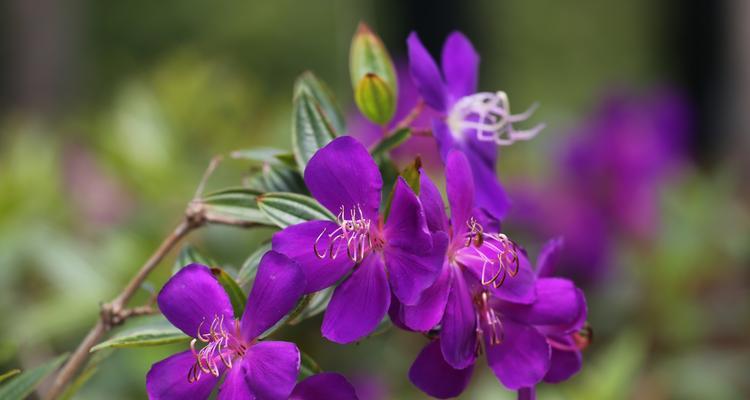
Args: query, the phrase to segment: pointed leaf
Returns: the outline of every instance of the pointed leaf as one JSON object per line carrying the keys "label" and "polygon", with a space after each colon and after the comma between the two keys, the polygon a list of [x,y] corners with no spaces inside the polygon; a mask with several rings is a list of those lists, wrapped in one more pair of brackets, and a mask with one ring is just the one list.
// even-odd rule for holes
{"label": "pointed leaf", "polygon": [[345,119],[341,110],[334,97],[333,93],[327,85],[310,71],[306,71],[297,79],[297,90],[306,89],[316,100],[322,112],[332,127],[334,134],[341,135],[346,132]]}
{"label": "pointed leaf", "polygon": [[291,325],[295,325],[306,319],[313,317],[322,313],[327,307],[333,294],[334,286],[315,292],[306,296],[307,298],[306,306],[287,322]]}
{"label": "pointed leaf", "polygon": [[333,214],[311,197],[293,193],[267,193],[258,197],[257,202],[260,209],[266,216],[271,221],[282,229],[286,227],[308,221],[317,220],[335,220]]}
{"label": "pointed leaf", "polygon": [[89,351],[94,352],[104,349],[113,348],[142,347],[155,346],[188,341],[190,338],[177,328],[173,326],[161,315],[145,318],[144,316],[140,325],[126,328],[114,334],[111,338],[96,345]]}
{"label": "pointed leaf", "polygon": [[309,193],[305,185],[301,174],[297,171],[296,166],[294,169],[285,164],[279,163],[264,163],[260,170],[253,175],[251,175],[246,183],[248,187],[255,189],[261,192],[290,192],[304,194]]}
{"label": "pointed leaf", "polygon": [[19,400],[27,398],[33,392],[37,385],[58,368],[67,358],[69,354],[63,354],[48,362],[32,369],[26,371],[16,376],[0,387],[0,399],[7,400]]}
{"label": "pointed leaf", "polygon": [[221,268],[215,267],[210,269],[212,273],[217,279],[228,295],[234,310],[235,318],[241,318],[243,313],[247,298],[244,292],[240,287],[235,279],[224,270]]}
{"label": "pointed leaf", "polygon": [[252,189],[244,188],[229,188],[206,195],[201,201],[201,205],[204,209],[206,216],[210,219],[226,219],[237,221],[267,225],[273,225],[257,207],[256,198],[261,192]]}
{"label": "pointed leaf", "polygon": [[114,349],[106,349],[108,350],[99,351],[93,354],[90,358],[82,372],[78,374],[78,375],[65,390],[60,397],[60,400],[70,400],[99,370],[99,365],[106,359],[114,353]]}
{"label": "pointed leaf", "polygon": [[292,136],[292,146],[294,155],[300,172],[303,173],[306,165],[318,149],[322,148],[332,140],[335,136],[334,131],[330,123],[323,113],[321,106],[305,85],[298,79],[295,89],[295,93],[293,101]]}
{"label": "pointed leaf", "polygon": [[[420,170],[422,167],[422,162],[420,157],[416,157],[413,163],[410,164],[405,168],[399,174],[417,195],[419,194],[420,186]],[[390,210],[392,200],[394,195],[393,186],[392,186],[385,206],[384,219],[387,220]]]}
{"label": "pointed leaf", "polygon": [[0,382],[2,382],[22,372],[21,371],[20,369],[13,369],[1,374],[0,375]]}

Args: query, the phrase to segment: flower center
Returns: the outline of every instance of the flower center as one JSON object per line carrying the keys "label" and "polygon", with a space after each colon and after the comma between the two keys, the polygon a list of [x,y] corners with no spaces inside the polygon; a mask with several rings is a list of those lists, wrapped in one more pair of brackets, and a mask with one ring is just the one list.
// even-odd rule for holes
{"label": "flower center", "polygon": [[517,141],[522,141],[532,139],[544,128],[545,124],[539,124],[527,130],[515,130],[513,124],[528,119],[538,107],[536,103],[521,114],[511,114],[508,97],[505,92],[499,91],[495,93],[482,92],[463,97],[454,104],[448,116],[448,125],[455,138],[460,140],[467,130],[475,132],[477,140],[485,142],[492,142],[500,146],[510,145]]}
{"label": "flower center", "polygon": [[[227,368],[232,368],[232,358],[235,356],[243,356],[249,346],[236,338],[239,337],[239,324],[237,320],[233,321],[236,333],[232,334],[226,331],[224,325],[224,316],[215,315],[209,328],[209,332],[205,335],[202,330],[205,320],[199,325],[195,340],[194,338],[190,343],[190,348],[196,360],[195,364],[189,370],[187,379],[190,383],[198,381],[203,373],[219,376],[219,367],[218,362],[222,362]],[[204,347],[198,351],[195,344],[199,341],[206,343]]]}
{"label": "flower center", "polygon": [[489,305],[490,294],[486,291],[482,291],[475,299],[476,309],[478,322],[476,331],[477,339],[477,346],[476,353],[477,357],[481,353],[483,340],[486,336],[488,345],[493,346],[503,343],[504,337],[504,330],[499,314]]}
{"label": "flower center", "polygon": [[492,285],[496,288],[501,287],[506,280],[507,276],[514,277],[519,273],[520,264],[517,245],[512,241],[503,233],[491,234],[485,233],[483,227],[472,217],[466,222],[469,229],[466,235],[465,249],[469,249],[460,256],[482,261],[481,280],[482,285],[487,286]]}
{"label": "flower center", "polygon": [[[341,250],[345,248],[348,258],[354,262],[360,262],[370,250],[382,247],[382,240],[372,235],[371,228],[371,220],[364,217],[361,207],[358,205],[348,211],[342,206],[337,216],[338,228],[326,235],[326,228],[318,235],[313,245],[313,249],[317,257],[321,259],[328,257],[331,259],[335,259]],[[328,242],[328,247],[324,246],[321,252],[320,245],[326,238]]]}

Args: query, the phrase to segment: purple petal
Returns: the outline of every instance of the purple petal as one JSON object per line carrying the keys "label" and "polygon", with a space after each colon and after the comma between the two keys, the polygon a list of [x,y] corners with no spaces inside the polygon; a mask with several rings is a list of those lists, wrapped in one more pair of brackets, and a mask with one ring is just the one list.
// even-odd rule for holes
{"label": "purple petal", "polygon": [[[191,383],[188,382],[187,377],[190,369],[196,361],[191,351],[185,351],[171,356],[163,360],[153,364],[146,377],[146,389],[149,399],[156,400],[202,400],[208,398],[219,379],[211,374],[207,374],[203,373],[198,381]],[[224,368],[223,364],[219,363],[220,368]]]}
{"label": "purple petal", "polygon": [[[330,241],[328,234],[337,229],[338,225],[329,221],[311,221],[287,227],[274,235],[272,241],[273,250],[288,256],[298,264],[305,276],[306,283],[304,293],[311,293],[331,286],[344,276],[355,265],[346,255],[343,245],[334,260],[327,255],[322,259],[315,255],[314,245],[319,236],[317,247],[321,253],[327,252]],[[319,235],[325,230],[325,234]]]}
{"label": "purple petal", "polygon": [[444,203],[439,190],[424,171],[420,169],[420,189],[419,198],[424,210],[428,229],[432,232],[440,231],[448,233],[448,229]]}
{"label": "purple petal", "polygon": [[500,305],[503,314],[518,321],[525,322],[532,325],[544,325],[560,327],[566,330],[576,325],[581,318],[581,314],[585,314],[586,308],[582,292],[569,280],[561,278],[542,278],[537,280],[536,285],[537,300],[530,305],[508,304],[508,303]]}
{"label": "purple petal", "polygon": [[416,331],[428,331],[439,323],[443,317],[447,301],[450,288],[451,276],[450,266],[445,264],[439,277],[431,287],[424,291],[418,303],[411,306],[404,305],[399,315],[402,322],[407,327]]}
{"label": "purple petal", "polygon": [[444,162],[446,160],[449,152],[453,149],[457,147],[457,142],[446,122],[440,119],[434,119],[432,122],[433,136],[436,141],[441,158]]}
{"label": "purple petal", "polygon": [[449,35],[443,47],[441,63],[446,82],[448,92],[452,97],[454,101],[462,97],[472,94],[476,92],[479,63],[479,56],[469,40],[461,33],[456,31]]}
{"label": "purple petal", "polygon": [[288,400],[357,400],[357,396],[354,387],[348,382],[344,376],[336,373],[321,373],[309,377],[297,384]]}
{"label": "purple petal", "polygon": [[441,342],[441,349],[446,362],[456,369],[463,369],[475,362],[477,341],[476,334],[477,324],[476,317],[472,301],[472,296],[461,272],[451,267],[451,285],[442,323]]}
{"label": "purple petal", "polygon": [[[496,176],[494,159],[491,164],[483,161],[476,151],[464,151],[465,154],[471,166],[472,173],[476,187],[476,204],[487,211],[496,219],[501,220],[505,217],[510,206],[510,199]],[[484,143],[485,147],[491,144]]]}
{"label": "purple petal", "polygon": [[[486,286],[497,299],[523,304],[530,304],[536,300],[535,281],[535,275],[528,260],[523,252],[519,248],[518,257],[519,263],[518,270],[515,276],[510,276],[508,269],[515,269],[509,265],[506,270],[499,274],[507,274],[501,285],[496,288],[492,282]],[[501,267],[497,264],[485,263],[478,253],[481,252],[487,259],[496,260],[498,252],[494,249],[503,246],[495,239],[486,237],[482,246],[478,248],[472,246],[459,249],[456,253],[456,261],[467,268],[468,272],[479,282],[491,281]]]}
{"label": "purple petal", "polygon": [[192,264],[183,268],[170,278],[159,293],[157,300],[159,308],[167,319],[175,326],[191,337],[196,337],[200,326],[203,334],[208,334],[210,326],[215,317],[224,317],[226,331],[232,331],[234,315],[230,301],[225,291],[211,273],[208,267],[197,264]]}
{"label": "purple petal", "polygon": [[256,399],[281,400],[286,400],[293,390],[300,367],[300,354],[296,345],[288,342],[264,341],[250,347],[244,357],[243,363],[246,367],[247,372],[245,379]]}
{"label": "purple petal", "polygon": [[537,267],[536,272],[538,277],[552,277],[555,273],[555,268],[559,260],[564,244],[564,240],[560,237],[549,240],[543,247],[537,259]]}
{"label": "purple petal", "polygon": [[380,322],[388,310],[390,299],[390,293],[384,265],[379,255],[373,254],[364,259],[349,278],[336,288],[325,313],[321,330],[324,337],[334,342],[344,344],[358,340],[372,332]]}
{"label": "purple petal", "polygon": [[388,247],[397,247],[409,252],[414,252],[420,254],[425,254],[431,249],[431,236],[427,226],[424,212],[418,198],[401,176],[395,183],[390,211],[382,233]]}
{"label": "purple petal", "polygon": [[417,303],[425,290],[431,287],[439,277],[445,257],[448,240],[447,234],[443,232],[437,232],[432,235],[433,248],[426,254],[415,254],[399,248],[387,247],[384,255],[387,267],[389,282],[396,297],[405,305],[413,305]]}
{"label": "purple petal", "polygon": [[247,365],[242,358],[236,362],[230,370],[226,373],[226,377],[220,387],[217,399],[220,400],[247,399],[254,399],[255,397],[250,388],[246,380],[248,373]]}
{"label": "purple petal", "polygon": [[429,343],[420,353],[412,365],[409,371],[409,378],[411,382],[421,390],[431,396],[443,399],[455,397],[459,396],[467,387],[471,378],[474,366],[471,364],[467,367],[463,369],[455,369],[448,364],[443,358],[439,339]]}
{"label": "purple petal", "polygon": [[475,188],[474,181],[471,174],[471,168],[465,155],[458,151],[454,150],[447,155],[445,171],[446,189],[451,211],[451,221],[455,240],[462,240],[468,229],[467,224],[471,216],[474,205],[474,196]]}
{"label": "purple petal", "polygon": [[298,264],[282,254],[274,251],[269,251],[261,259],[258,270],[241,322],[241,335],[248,343],[275,324],[288,313],[293,310],[302,294],[305,287],[305,277]]}
{"label": "purple petal", "polygon": [[[551,362],[549,370],[544,377],[544,381],[550,383],[558,383],[567,380],[578,372],[582,367],[582,355],[580,351],[563,350],[552,347],[551,358]],[[558,341],[572,348],[576,345],[571,338],[554,338],[555,341]]]}
{"label": "purple petal", "polygon": [[530,387],[528,388],[522,388],[518,390],[518,395],[517,399],[520,400],[536,400],[536,392],[535,387]]}
{"label": "purple petal", "polygon": [[446,98],[445,88],[442,77],[434,60],[427,50],[424,47],[417,34],[413,31],[407,39],[408,55],[411,75],[415,85],[428,105],[438,111],[447,112],[448,105]]}
{"label": "purple petal", "polygon": [[355,139],[349,136],[343,136],[335,139],[315,153],[306,166],[304,173],[304,180],[312,195],[322,204],[335,214],[339,213],[342,206],[347,214],[352,210],[357,210],[360,206],[366,218],[377,220],[383,182],[376,164],[365,147]]}
{"label": "purple petal", "polygon": [[507,388],[515,390],[532,386],[541,381],[550,367],[550,347],[545,338],[534,328],[525,324],[520,324],[508,319],[503,319],[503,342],[496,345],[491,345],[485,336],[485,347],[487,355],[488,363],[497,377]]}

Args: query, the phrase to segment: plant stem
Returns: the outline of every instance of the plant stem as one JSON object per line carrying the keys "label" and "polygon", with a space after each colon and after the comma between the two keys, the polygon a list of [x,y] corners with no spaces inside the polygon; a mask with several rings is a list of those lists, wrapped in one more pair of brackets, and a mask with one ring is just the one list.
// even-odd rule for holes
{"label": "plant stem", "polygon": [[[95,325],[89,332],[56,376],[51,388],[46,394],[44,398],[50,400],[58,398],[74,375],[88,358],[90,350],[111,327],[112,316],[118,314],[123,310],[128,302],[152,271],[175,246],[184,237],[199,225],[192,223],[186,217],[162,243],[118,296],[111,302],[103,306],[101,316]],[[120,323],[130,315],[123,315]]]}

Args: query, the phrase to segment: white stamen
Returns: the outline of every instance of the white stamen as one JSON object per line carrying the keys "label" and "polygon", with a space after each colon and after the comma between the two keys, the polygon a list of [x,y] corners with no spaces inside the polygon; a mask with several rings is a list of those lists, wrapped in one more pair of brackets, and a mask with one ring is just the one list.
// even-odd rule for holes
{"label": "white stamen", "polygon": [[515,130],[512,123],[522,122],[531,117],[538,105],[534,104],[523,113],[514,115],[510,111],[509,101],[506,92],[499,91],[495,93],[481,92],[461,98],[452,108],[448,117],[448,124],[452,133],[457,139],[461,139],[465,130],[474,130],[479,141],[493,142],[497,145],[502,146],[510,145],[518,141],[523,141],[532,139],[546,126],[542,123],[527,130]]}

